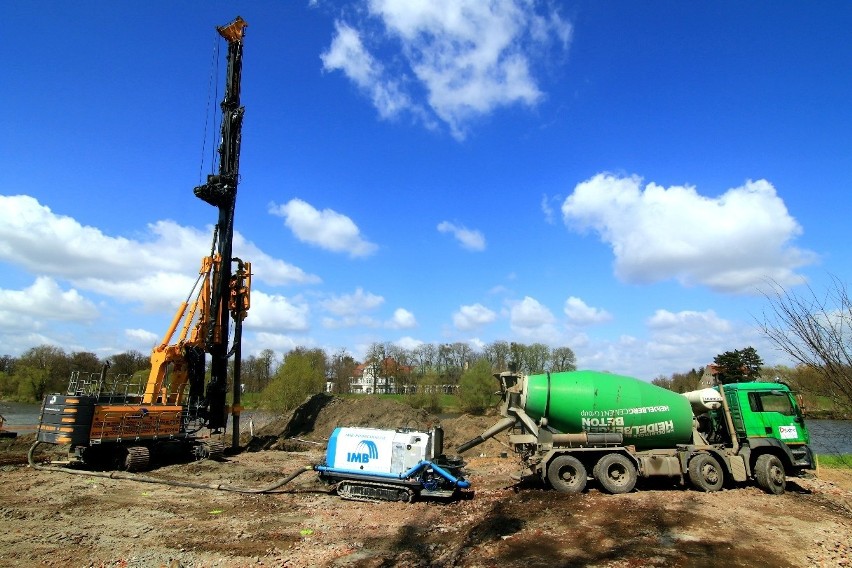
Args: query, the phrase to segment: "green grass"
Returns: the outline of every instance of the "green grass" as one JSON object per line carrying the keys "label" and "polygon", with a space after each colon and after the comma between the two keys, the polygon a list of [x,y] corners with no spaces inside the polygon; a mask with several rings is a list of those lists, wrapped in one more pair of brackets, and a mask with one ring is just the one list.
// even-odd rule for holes
{"label": "green grass", "polygon": [[[240,403],[243,408],[249,410],[256,410],[262,406],[263,400],[260,392],[252,392],[250,393],[242,393],[240,397]],[[232,404],[233,398],[233,394],[229,392],[227,395],[227,404]]]}
{"label": "green grass", "polygon": [[816,457],[820,467],[838,469],[852,469],[852,454],[818,454]]}

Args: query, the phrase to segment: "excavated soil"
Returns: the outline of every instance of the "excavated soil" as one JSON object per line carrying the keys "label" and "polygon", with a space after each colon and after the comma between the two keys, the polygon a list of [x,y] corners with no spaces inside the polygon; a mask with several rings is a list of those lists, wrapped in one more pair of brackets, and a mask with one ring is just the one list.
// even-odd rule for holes
{"label": "excavated soil", "polygon": [[[253,495],[36,470],[24,466],[31,436],[20,440],[0,440],[0,554],[4,566],[191,567],[293,566],[401,567],[501,567],[778,566],[852,566],[852,476],[848,471],[822,470],[820,476],[789,480],[787,494],[772,497],[751,486],[708,494],[670,484],[643,485],[628,495],[605,495],[591,484],[583,495],[563,495],[536,485],[518,485],[509,477],[520,467],[502,442],[493,439],[469,452],[467,471],[474,488],[472,498],[446,503],[363,503],[341,500],[311,472],[302,475],[276,493]],[[258,431],[255,446],[286,448],[243,453],[220,460],[167,465],[145,474],[157,479],[258,488],[323,459],[322,444],[336,425],[427,428],[439,419],[393,402],[368,398],[343,400],[324,397],[312,399],[297,412],[272,419]],[[496,421],[496,416],[443,418],[448,449],[475,436]],[[40,461],[61,456],[61,447],[37,452]]]}

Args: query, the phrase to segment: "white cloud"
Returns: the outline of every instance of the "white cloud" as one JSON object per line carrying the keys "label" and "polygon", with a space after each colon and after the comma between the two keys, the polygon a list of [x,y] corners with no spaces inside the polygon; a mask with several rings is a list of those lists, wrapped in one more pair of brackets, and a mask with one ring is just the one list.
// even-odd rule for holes
{"label": "white cloud", "polygon": [[559,200],[558,196],[552,198],[545,194],[542,197],[540,204],[543,215],[544,213],[545,222],[548,224],[555,224],[555,216],[551,201]]}
{"label": "white cloud", "polygon": [[[137,240],[106,235],[97,228],[82,225],[71,217],[56,214],[33,198],[25,195],[0,196],[0,259],[22,267],[33,273],[66,279],[80,289],[94,291],[105,296],[129,302],[140,302],[148,309],[173,308],[187,296],[200,268],[201,258],[210,254],[212,227],[204,231],[165,220],[149,224],[147,233]],[[319,279],[279,260],[272,259],[235,231],[234,240],[234,253],[248,261],[260,262],[257,279],[276,285],[286,283],[315,283]]]}
{"label": "white cloud", "polygon": [[486,242],[482,233],[476,230],[467,229],[466,227],[457,225],[447,221],[443,221],[437,225],[437,230],[442,233],[451,233],[461,245],[465,249],[477,252],[485,250],[486,246]]}
{"label": "white cloud", "polygon": [[727,333],[731,331],[731,324],[726,320],[719,318],[713,310],[708,310],[703,312],[693,311],[670,312],[664,309],[658,309],[648,320],[648,327],[657,332],[676,330],[677,335],[682,335],[682,328],[689,328],[707,330],[717,333]]}
{"label": "white cloud", "polygon": [[37,278],[31,286],[22,290],[0,290],[0,314],[12,321],[21,318],[54,321],[87,322],[95,320],[99,315],[98,309],[91,301],[85,298],[75,289],[63,291],[52,278],[42,276]]}
{"label": "white cloud", "polygon": [[369,54],[361,41],[359,32],[345,23],[336,22],[336,34],[328,51],[322,54],[323,68],[327,71],[340,70],[360,88],[368,94],[383,119],[392,118],[405,109],[415,109],[416,107],[405,93],[401,91],[398,82],[385,77],[383,66]]}
{"label": "white cloud", "polygon": [[455,327],[462,331],[467,331],[480,328],[495,321],[497,317],[497,313],[478,303],[471,305],[461,306],[459,310],[452,316]]}
{"label": "white cloud", "polygon": [[162,337],[154,333],[141,329],[126,329],[124,332],[125,336],[134,344],[139,345],[148,350],[152,349],[157,346],[162,339]]}
{"label": "white cloud", "polygon": [[716,355],[725,351],[753,345],[767,364],[790,364],[772,346],[755,326],[722,318],[713,310],[686,310],[675,312],[659,308],[646,321],[647,334],[639,336],[623,335],[615,340],[603,340],[588,338],[584,341],[572,340],[568,343],[576,351],[579,367],[613,372],[650,380],[660,375],[666,376],[699,368],[711,362]]}
{"label": "white cloud", "polygon": [[[331,47],[321,56],[325,70],[341,70],[369,96],[383,118],[409,111],[430,127],[430,119],[411,93],[422,90],[432,113],[449,126],[454,138],[463,139],[470,121],[497,108],[517,104],[534,106],[543,96],[531,69],[539,62],[548,60],[552,46],[563,52],[567,51],[573,29],[551,5],[543,2],[516,0],[485,2],[478,0],[435,0],[428,2],[412,2],[405,0],[366,0],[369,18],[362,18],[356,25],[338,21]],[[387,69],[371,55],[364,38],[376,44],[375,49],[399,48],[401,57],[389,57]]]}
{"label": "white cloud", "polygon": [[124,302],[139,302],[144,310],[150,312],[175,310],[188,296],[197,277],[191,277],[187,274],[156,272],[131,280],[122,280],[112,281],[102,278],[86,278],[76,281],[81,287]]}
{"label": "white cloud", "polygon": [[546,341],[552,341],[557,335],[554,325],[555,318],[550,310],[532,297],[526,296],[522,301],[514,303],[510,308],[509,314],[511,330],[525,338]]}
{"label": "white cloud", "polygon": [[[359,326],[375,328],[382,326],[382,322],[366,313],[374,310],[383,304],[385,300],[383,297],[365,291],[359,287],[351,294],[333,295],[319,302],[320,307],[331,313],[335,317],[326,317],[322,319],[322,324],[325,328],[332,329],[349,328]],[[396,323],[391,319],[385,326],[392,327]],[[400,314],[403,321],[405,314]]]}
{"label": "white cloud", "polygon": [[298,284],[302,285],[322,283],[320,278],[284,261],[272,257],[262,251],[253,243],[247,240],[239,233],[235,231],[233,248],[235,256],[239,256],[242,260],[252,262],[252,274],[255,279],[260,280],[273,286]]}
{"label": "white cloud", "polygon": [[363,238],[356,224],[348,217],[330,209],[320,211],[301,199],[295,198],[282,205],[271,204],[269,208],[270,213],[284,218],[286,225],[300,241],[308,243],[333,252],[344,252],[353,257],[362,257],[371,255],[377,250],[377,246]]}
{"label": "white cloud", "polygon": [[417,326],[417,322],[414,314],[407,310],[402,308],[399,308],[394,311],[393,317],[386,323],[386,327],[394,329],[409,329]]}
{"label": "white cloud", "polygon": [[395,345],[408,350],[413,350],[421,346],[424,342],[420,340],[413,338],[409,336],[405,336],[396,341]]}
{"label": "white cloud", "polygon": [[244,328],[252,330],[260,330],[282,332],[301,332],[310,329],[308,320],[310,312],[308,305],[299,298],[287,298],[283,296],[253,290],[251,297],[251,308],[248,316],[244,321]]}
{"label": "white cloud", "polygon": [[800,284],[804,280],[795,270],[814,261],[814,254],[794,247],[790,243],[802,230],[770,183],[764,180],[749,181],[743,186],[731,189],[718,198],[705,197],[689,186],[662,187],[650,182],[643,188],[641,178],[600,174],[578,185],[562,206],[565,224],[578,230],[593,230],[612,247],[615,258],[615,271],[619,278],[632,283],[648,283],[674,279],[685,285],[703,285],[721,292],[753,292],[770,280],[786,285]]}
{"label": "white cloud", "polygon": [[570,322],[577,325],[588,325],[609,322],[612,318],[611,314],[604,310],[588,306],[582,299],[571,296],[566,301],[563,309]]}
{"label": "white cloud", "polygon": [[327,299],[320,302],[320,305],[326,310],[337,316],[352,316],[375,309],[384,303],[383,297],[365,291],[359,287],[352,294],[334,295]]}
{"label": "white cloud", "polygon": [[294,337],[286,334],[266,332],[257,332],[253,338],[252,344],[257,353],[265,349],[270,349],[277,353],[286,353],[297,347],[312,347],[313,343],[310,338],[302,337]]}

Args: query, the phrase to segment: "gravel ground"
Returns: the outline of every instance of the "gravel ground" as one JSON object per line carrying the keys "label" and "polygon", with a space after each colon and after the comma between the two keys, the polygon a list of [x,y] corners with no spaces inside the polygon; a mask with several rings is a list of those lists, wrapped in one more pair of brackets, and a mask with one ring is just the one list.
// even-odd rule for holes
{"label": "gravel ground", "polygon": [[[186,567],[311,566],[391,567],[500,567],[775,566],[852,566],[852,474],[847,470],[821,470],[819,475],[789,481],[787,494],[773,497],[750,485],[709,494],[668,484],[642,485],[629,495],[604,495],[591,483],[583,495],[563,495],[536,485],[517,485],[509,476],[519,469],[515,457],[499,457],[507,449],[497,440],[476,449],[466,468],[474,490],[470,498],[447,503],[362,503],[342,500],[312,473],[306,473],[276,494],[248,495],[34,470],[23,465],[28,440],[0,442],[0,554],[4,566]],[[247,487],[264,486],[306,465],[322,461],[322,445],[303,444],[309,450],[245,452],[222,461],[205,461],[164,466],[145,475],[166,479]],[[462,417],[444,422],[450,447],[479,433],[494,417]],[[301,433],[300,438],[322,442],[322,428]],[[348,413],[353,421],[352,408],[341,406],[334,412]]]}

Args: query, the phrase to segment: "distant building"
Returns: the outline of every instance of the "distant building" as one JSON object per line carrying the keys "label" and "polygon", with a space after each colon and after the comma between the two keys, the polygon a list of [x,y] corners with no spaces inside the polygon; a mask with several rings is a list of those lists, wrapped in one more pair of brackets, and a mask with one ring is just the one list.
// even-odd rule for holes
{"label": "distant building", "polygon": [[710,363],[704,366],[704,372],[700,380],[699,385],[702,388],[706,388],[713,387],[719,384],[718,381],[718,375],[720,371],[719,367],[714,363]]}
{"label": "distant building", "polygon": [[410,366],[401,365],[391,357],[387,357],[380,363],[373,361],[369,361],[356,367],[354,375],[350,380],[350,392],[356,394],[398,394],[413,393],[417,389],[412,385],[406,385],[402,379],[409,376],[412,370]]}

